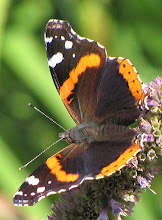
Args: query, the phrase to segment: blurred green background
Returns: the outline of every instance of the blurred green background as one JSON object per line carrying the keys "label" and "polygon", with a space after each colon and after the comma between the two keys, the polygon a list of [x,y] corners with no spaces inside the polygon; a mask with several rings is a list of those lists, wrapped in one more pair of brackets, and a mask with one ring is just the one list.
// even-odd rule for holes
{"label": "blurred green background", "polygon": [[[54,200],[59,198],[57,195],[49,197],[41,201],[32,207],[14,207],[12,203],[12,197],[20,185],[29,174],[43,161],[50,156],[66,145],[64,141],[56,145],[24,170],[18,171],[19,168],[52,143],[58,139],[58,134],[62,130],[28,106],[29,101],[39,108],[66,128],[72,127],[74,123],[65,109],[54,87],[52,79],[48,68],[45,47],[43,38],[45,26],[48,20],[52,18],[60,19],[69,21],[76,32],[81,35],[98,41],[107,48],[108,55],[113,56],[120,56],[129,58],[136,67],[143,81],[147,83],[158,75],[162,75],[162,5],[161,0],[68,0],[48,0],[44,1],[36,0],[0,0],[0,80],[0,179],[0,220],[29,220],[47,219],[47,215],[51,214],[50,206]],[[127,217],[128,220],[158,220],[162,219],[162,176],[158,174],[152,184],[152,189],[158,193],[155,195],[148,190],[142,196],[141,202],[137,204],[131,217]]]}

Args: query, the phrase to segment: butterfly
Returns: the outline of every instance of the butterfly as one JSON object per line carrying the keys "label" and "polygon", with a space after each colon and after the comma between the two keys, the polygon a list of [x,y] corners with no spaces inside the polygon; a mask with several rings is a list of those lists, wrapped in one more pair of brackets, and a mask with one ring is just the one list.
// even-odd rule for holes
{"label": "butterfly", "polygon": [[48,63],[52,78],[56,88],[64,104],[72,118],[76,122],[76,126],[64,132],[61,137],[69,141],[70,145],[49,158],[40,165],[24,182],[15,194],[13,200],[14,204],[20,206],[31,206],[39,201],[49,195],[66,191],[76,187],[85,180],[100,179],[109,176],[122,168],[141,150],[141,145],[137,138],[137,132],[129,127],[143,112],[142,107],[145,97],[143,89],[143,84],[138,73],[133,65],[128,59],[120,57],[112,57],[108,56],[104,47],[97,42],[80,36],[75,32],[67,21],[57,20],[49,20],[46,27],[45,34],[45,40]]}

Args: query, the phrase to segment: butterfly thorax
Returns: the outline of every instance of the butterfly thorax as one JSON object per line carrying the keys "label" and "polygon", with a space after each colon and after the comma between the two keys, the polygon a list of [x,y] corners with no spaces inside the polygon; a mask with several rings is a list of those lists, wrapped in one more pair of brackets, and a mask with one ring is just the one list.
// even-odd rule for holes
{"label": "butterfly thorax", "polygon": [[88,123],[82,123],[73,128],[68,130],[65,133],[61,133],[59,136],[67,140],[67,142],[72,143],[82,143],[101,142],[115,140],[119,140],[122,138],[126,138],[132,136],[133,136],[137,133],[135,131],[125,126],[120,125],[108,124]]}

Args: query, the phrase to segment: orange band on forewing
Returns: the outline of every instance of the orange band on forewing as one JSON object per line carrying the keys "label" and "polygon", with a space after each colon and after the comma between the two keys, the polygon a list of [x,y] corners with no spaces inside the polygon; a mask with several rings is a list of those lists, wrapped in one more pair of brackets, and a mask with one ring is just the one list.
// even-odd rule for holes
{"label": "orange band on forewing", "polygon": [[101,57],[97,54],[91,53],[93,54],[87,55],[86,55],[80,59],[79,63],[77,64],[76,68],[72,69],[73,70],[69,73],[69,77],[63,84],[60,88],[60,93],[61,99],[66,101],[69,105],[73,99],[72,97],[70,100],[67,100],[69,96],[73,93],[72,91],[74,90],[75,86],[75,85],[78,81],[79,75],[81,75],[87,68],[98,67],[100,67],[99,66],[101,62]]}
{"label": "orange band on forewing", "polygon": [[117,59],[117,60],[119,64],[119,73],[121,73],[126,80],[127,80],[129,88],[133,96],[134,96],[137,104],[142,97],[143,91],[142,86],[142,82],[139,77],[139,75],[136,70],[135,68],[128,59],[120,58]]}
{"label": "orange band on forewing", "polygon": [[79,176],[78,174],[70,174],[72,173],[67,174],[63,169],[62,171],[62,165],[61,167],[60,162],[58,158],[59,158],[63,157],[59,154],[55,155],[49,158],[46,162],[47,167],[51,170],[51,173],[55,175],[57,180],[61,182],[73,182],[77,180]]}
{"label": "orange band on forewing", "polygon": [[97,175],[96,178],[100,178],[111,175],[112,174],[126,165],[127,162],[140,151],[141,151],[140,143],[138,142],[136,145],[133,140],[132,143],[132,144],[123,154],[122,153],[118,159],[102,169],[100,174]]}

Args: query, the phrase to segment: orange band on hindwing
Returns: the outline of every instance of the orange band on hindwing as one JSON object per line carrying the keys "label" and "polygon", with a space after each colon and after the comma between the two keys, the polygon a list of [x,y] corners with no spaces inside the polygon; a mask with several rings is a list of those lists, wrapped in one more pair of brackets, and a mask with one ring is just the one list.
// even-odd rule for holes
{"label": "orange band on hindwing", "polygon": [[63,169],[62,171],[62,167],[60,163],[60,159],[62,159],[62,158],[61,154],[58,154],[53,156],[48,159],[47,159],[46,163],[47,167],[51,170],[50,172],[55,175],[57,180],[61,182],[72,182],[76,181],[79,177],[79,175],[77,174],[70,174],[72,173],[67,174]]}
{"label": "orange band on hindwing", "polygon": [[141,151],[141,148],[139,140],[137,144],[136,145],[134,141],[133,140],[131,146],[118,157],[118,159],[102,169],[100,174],[97,175],[96,178],[101,178],[107,176],[108,176],[119,170],[126,165],[128,161],[140,151]]}
{"label": "orange band on hindwing", "polygon": [[66,101],[69,105],[72,102],[73,98],[71,97],[69,101],[68,99],[71,94],[72,94],[75,87],[75,85],[78,81],[79,77],[82,73],[84,73],[87,68],[99,67],[99,66],[101,62],[101,57],[97,54],[91,53],[93,54],[86,55],[81,58],[78,63],[76,67],[70,71],[72,72],[69,73],[69,77],[63,84],[60,88],[60,93],[61,99]]}

